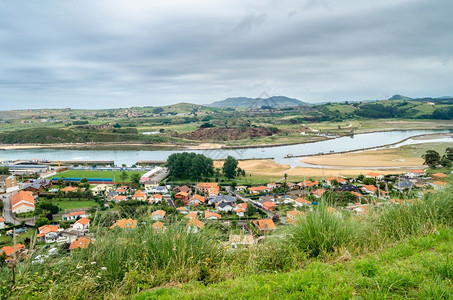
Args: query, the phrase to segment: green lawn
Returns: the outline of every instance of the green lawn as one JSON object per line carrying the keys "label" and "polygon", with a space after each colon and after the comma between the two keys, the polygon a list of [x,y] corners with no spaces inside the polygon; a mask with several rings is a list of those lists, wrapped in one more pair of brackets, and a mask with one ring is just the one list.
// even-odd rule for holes
{"label": "green lawn", "polygon": [[[25,239],[28,238],[32,239],[31,238],[36,231],[35,229],[29,228],[27,231],[27,232],[22,233],[17,236],[16,237],[16,243],[21,243],[23,244]],[[0,237],[0,243],[2,243],[1,245],[0,248],[2,248],[4,246],[12,246],[13,244],[13,237],[11,236],[6,236],[6,234],[2,233],[2,234]],[[7,243],[3,244],[5,241]]]}
{"label": "green lawn", "polygon": [[84,208],[93,207],[98,207],[99,205],[98,203],[93,200],[84,200],[72,199],[71,201],[61,199],[63,200],[52,200],[51,203],[60,207],[60,210],[63,212],[68,209]]}
{"label": "green lawn", "polygon": [[[69,170],[60,173],[53,177],[74,178],[110,178],[115,180],[113,181],[120,181],[120,175],[123,171],[99,171],[73,170]],[[141,175],[145,173],[146,172],[126,171],[130,178],[132,174],[137,173]]]}
{"label": "green lawn", "polygon": [[329,262],[314,261],[304,268],[293,272],[260,274],[237,278],[220,283],[206,286],[196,283],[183,285],[179,288],[163,287],[137,295],[135,299],[407,299],[453,299],[453,230],[447,229],[430,235],[414,238],[381,252],[370,254],[363,257],[353,258],[345,253],[344,258]]}

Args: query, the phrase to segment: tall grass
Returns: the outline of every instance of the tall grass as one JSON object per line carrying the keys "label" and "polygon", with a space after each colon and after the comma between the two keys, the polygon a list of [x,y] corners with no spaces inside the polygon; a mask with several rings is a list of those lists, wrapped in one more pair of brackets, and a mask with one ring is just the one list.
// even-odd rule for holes
{"label": "tall grass", "polygon": [[285,232],[288,238],[287,242],[291,245],[313,257],[333,252],[337,249],[347,247],[360,247],[366,242],[366,227],[355,219],[349,214],[342,214],[338,212],[329,211],[326,204],[321,204],[312,212],[303,217],[299,218],[296,222],[295,226],[289,226]]}
{"label": "tall grass", "polygon": [[[88,248],[75,251],[70,256],[64,255],[40,265],[19,264],[17,271],[17,291],[9,291],[1,287],[4,299],[11,295],[21,298],[93,298],[119,298],[158,286],[167,285],[177,285],[189,282],[208,284],[243,275],[262,272],[280,272],[303,267],[315,259],[322,260],[333,255],[338,259],[342,253],[348,252],[352,255],[383,248],[390,244],[414,235],[420,235],[431,232],[443,227],[451,227],[453,223],[453,187],[443,192],[427,196],[424,200],[408,202],[400,205],[384,205],[370,210],[369,216],[358,217],[346,212],[331,212],[324,203],[298,220],[295,225],[286,226],[258,244],[250,248],[231,250],[225,242],[227,236],[216,229],[207,226],[196,234],[186,232],[185,223],[174,223],[162,232],[155,232],[149,223],[139,223],[136,229],[108,230],[104,228],[92,228],[96,233],[96,242]],[[0,270],[0,283],[2,287],[11,285],[8,281],[10,271],[3,266]],[[434,270],[444,277],[451,277],[451,262]]]}

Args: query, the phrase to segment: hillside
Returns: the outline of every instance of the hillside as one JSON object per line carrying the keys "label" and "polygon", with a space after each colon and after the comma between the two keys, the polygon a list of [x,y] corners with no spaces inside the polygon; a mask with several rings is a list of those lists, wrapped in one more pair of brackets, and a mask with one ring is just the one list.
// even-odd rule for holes
{"label": "hillside", "polygon": [[212,285],[190,284],[184,285],[179,288],[159,288],[136,296],[135,299],[288,299],[349,299],[353,298],[364,299],[403,298],[432,299],[451,299],[453,295],[453,263],[450,256],[453,251],[453,230],[449,229],[423,237],[413,238],[398,245],[387,249],[382,253],[373,253],[357,259],[351,259],[347,257],[329,262],[313,262],[305,268],[293,272],[274,274],[261,274],[242,277]]}
{"label": "hillside", "polygon": [[283,96],[274,96],[267,98],[254,98],[242,97],[228,98],[224,100],[215,102],[209,106],[216,107],[234,107],[255,108],[259,108],[263,106],[266,106],[274,108],[281,107],[286,107],[306,105],[308,104],[296,99],[290,98]]}
{"label": "hillside", "polygon": [[453,97],[451,96],[437,97],[431,97],[413,98],[409,97],[398,94],[396,94],[389,98],[388,100],[404,100],[409,101],[409,100],[413,101],[426,102],[438,103],[445,104],[453,104]]}

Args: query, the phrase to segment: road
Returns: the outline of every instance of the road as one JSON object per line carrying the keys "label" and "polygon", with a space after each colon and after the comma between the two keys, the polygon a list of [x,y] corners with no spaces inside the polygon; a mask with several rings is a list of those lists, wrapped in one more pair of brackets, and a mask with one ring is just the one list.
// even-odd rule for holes
{"label": "road", "polygon": [[34,226],[35,222],[35,218],[25,219],[19,219],[15,218],[12,212],[11,205],[11,195],[13,194],[5,194],[1,195],[4,206],[3,213],[6,223],[11,223],[15,225],[19,224],[23,221],[25,221],[25,224],[29,226]]}
{"label": "road", "polygon": [[249,198],[243,196],[237,193],[233,193],[230,186],[225,186],[225,190],[231,195],[233,195],[244,202],[249,203],[254,206],[259,210],[267,214],[268,217],[271,218],[278,216],[277,214],[271,211],[264,210],[264,209],[257,204],[258,203]]}

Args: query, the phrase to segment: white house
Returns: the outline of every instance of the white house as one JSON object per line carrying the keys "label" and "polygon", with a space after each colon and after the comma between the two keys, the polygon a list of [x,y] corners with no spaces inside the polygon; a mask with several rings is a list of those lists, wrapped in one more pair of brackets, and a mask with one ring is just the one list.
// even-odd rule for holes
{"label": "white house", "polygon": [[410,178],[415,178],[425,176],[426,174],[425,170],[417,169],[418,170],[413,170],[409,171],[406,175]]}
{"label": "white house", "polygon": [[18,193],[14,194],[11,198],[11,202],[12,212],[15,213],[23,213],[30,212],[35,210],[35,202],[34,197],[32,192],[26,191],[19,191]]}
{"label": "white house", "polygon": [[72,228],[77,231],[82,232],[88,231],[88,230],[90,226],[90,220],[87,218],[81,218],[72,225]]}
{"label": "white house", "polygon": [[4,229],[6,227],[5,224],[5,219],[2,217],[0,217],[0,229]]}
{"label": "white house", "polygon": [[166,213],[164,210],[158,210],[154,212],[151,215],[151,219],[154,220],[161,220],[165,217]]}
{"label": "white house", "polygon": [[76,212],[71,212],[67,214],[63,214],[62,216],[62,220],[64,221],[71,220],[75,220],[79,218],[86,218],[87,216],[86,211],[74,211]]}
{"label": "white house", "polygon": [[220,203],[216,206],[217,210],[225,212],[229,212],[233,210],[233,205],[230,203],[226,202],[222,202]]}
{"label": "white house", "polygon": [[96,196],[104,196],[110,189],[110,187],[108,185],[104,184],[99,184],[91,189],[93,195]]}

